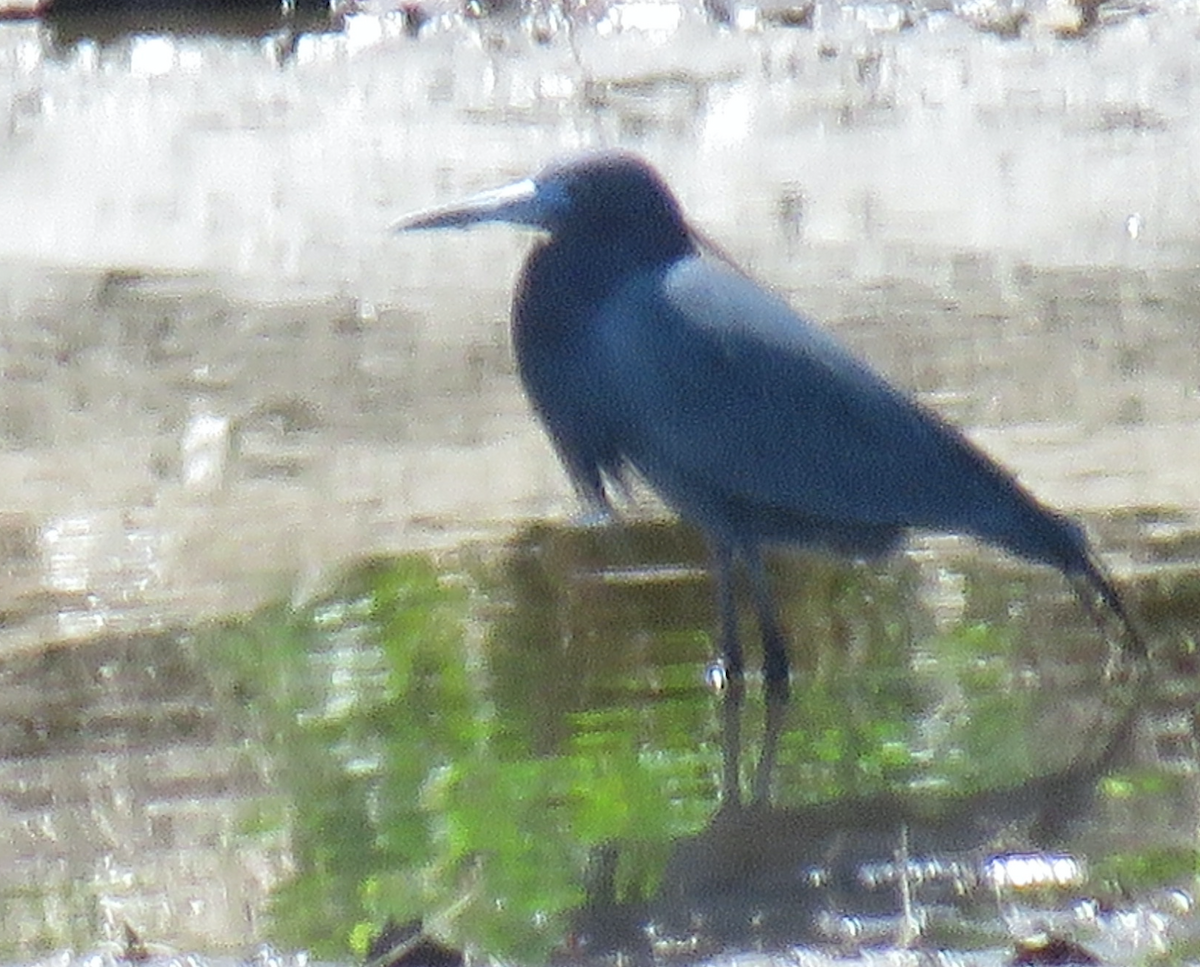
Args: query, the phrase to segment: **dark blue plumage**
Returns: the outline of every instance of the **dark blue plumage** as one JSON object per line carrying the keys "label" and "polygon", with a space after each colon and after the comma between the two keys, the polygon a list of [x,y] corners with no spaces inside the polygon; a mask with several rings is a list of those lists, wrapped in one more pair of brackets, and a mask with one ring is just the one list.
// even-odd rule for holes
{"label": "dark blue plumage", "polygon": [[1125,622],[1136,651],[1141,649],[1116,590],[1096,564],[1081,528],[1038,502],[1007,473],[945,422],[881,378],[822,331],[714,252],[687,224],[673,195],[653,170],[637,157],[609,151],[549,166],[533,179],[401,222],[402,229],[460,227],[483,221],[508,221],[548,233],[527,259],[513,299],[513,339],[522,381],[579,491],[594,504],[607,506],[606,486],[634,471],[683,516],[705,529],[715,549],[725,666],[733,675],[742,671],[731,570],[739,557],[747,566],[764,641],[766,678],[787,679],[786,648],[763,575],[760,547],[771,542],[816,545],[854,554],[878,555],[895,546],[909,527],[964,532],[1054,567],[1090,586]]}

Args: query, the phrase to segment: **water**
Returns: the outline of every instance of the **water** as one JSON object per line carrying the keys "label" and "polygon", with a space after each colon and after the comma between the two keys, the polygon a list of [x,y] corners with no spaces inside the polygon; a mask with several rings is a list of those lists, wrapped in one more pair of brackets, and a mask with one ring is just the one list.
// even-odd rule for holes
{"label": "water", "polygon": [[[4,840],[0,953],[14,961],[121,940],[123,924],[187,950],[245,953],[263,938],[342,960],[386,914],[427,916],[438,934],[485,954],[538,963],[573,935],[572,957],[599,952],[598,901],[638,934],[651,910],[659,958],[683,943],[694,958],[791,942],[897,940],[896,878],[863,907],[859,891],[802,890],[789,914],[762,903],[773,887],[753,880],[710,909],[713,829],[749,830],[756,789],[770,785],[769,830],[824,823],[810,808],[899,812],[922,859],[958,865],[950,881],[975,883],[991,850],[1046,847],[1036,836],[998,833],[1014,809],[1030,827],[1029,783],[1060,775],[1101,794],[1068,849],[1092,862],[1086,879],[1043,903],[989,900],[972,885],[965,908],[918,889],[915,901],[953,950],[1005,951],[1007,936],[1046,921],[1117,957],[1187,943],[1188,859],[1195,812],[1192,698],[1200,409],[1195,377],[1200,123],[1194,6],[1175,2],[1065,41],[1053,32],[1060,12],[1036,7],[1021,39],[1003,40],[948,12],[818,4],[812,30],[760,25],[754,7],[733,9],[734,29],[714,27],[697,8],[644,4],[465,21],[438,8],[417,39],[398,15],[359,14],[327,33],[84,35],[35,23],[0,24],[0,529]],[[631,146],[662,166],[695,220],[751,270],[966,430],[1049,502],[1081,515],[1162,650],[1161,675],[1138,715],[1098,677],[1106,649],[1058,578],[945,539],[919,539],[908,557],[883,569],[781,562],[803,690],[781,725],[775,768],[754,770],[772,744],[761,696],[752,688],[740,717],[701,686],[713,614],[695,535],[650,526],[604,538],[560,528],[578,508],[515,383],[504,324],[512,277],[530,240],[508,230],[396,238],[386,228],[398,214],[520,176],[561,152],[596,143]],[[918,821],[927,793],[958,798],[932,813],[991,817],[972,844],[946,846]],[[444,623],[407,629],[354,609],[374,595],[415,593]],[[323,598],[335,577],[372,554],[432,554],[359,586]],[[862,846],[877,871],[899,848],[894,825]],[[1096,747],[1131,731],[1139,737],[1097,764]],[[747,866],[805,884],[759,859]],[[780,833],[779,856],[806,845]]]}

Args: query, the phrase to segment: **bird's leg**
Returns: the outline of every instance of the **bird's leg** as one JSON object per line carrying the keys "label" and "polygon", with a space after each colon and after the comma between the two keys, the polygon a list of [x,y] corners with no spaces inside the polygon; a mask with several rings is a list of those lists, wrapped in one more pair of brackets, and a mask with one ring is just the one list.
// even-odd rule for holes
{"label": "bird's leg", "polygon": [[740,676],[731,679],[725,692],[722,708],[722,805],[732,807],[739,805],[741,801],[740,780],[741,721],[744,702],[744,684]]}
{"label": "bird's leg", "polygon": [[750,545],[742,548],[742,554],[747,566],[754,606],[757,614],[764,651],[763,675],[766,682],[772,686],[786,685],[789,675],[789,664],[786,639],[776,612],[766,571],[761,553],[757,547]]}
{"label": "bird's leg", "polygon": [[757,804],[768,804],[770,797],[771,785],[776,765],[779,739],[783,729],[788,696],[786,682],[769,684],[765,692],[765,710],[762,748],[753,781],[752,801]]}
{"label": "bird's leg", "polygon": [[720,629],[720,643],[725,672],[729,677],[741,679],[744,668],[742,649],[738,634],[738,624],[734,585],[734,552],[731,545],[723,541],[714,541],[712,547]]}

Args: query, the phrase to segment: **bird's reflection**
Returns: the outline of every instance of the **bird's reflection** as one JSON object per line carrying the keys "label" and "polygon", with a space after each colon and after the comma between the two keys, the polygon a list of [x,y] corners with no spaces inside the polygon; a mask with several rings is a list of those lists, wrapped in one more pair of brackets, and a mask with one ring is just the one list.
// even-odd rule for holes
{"label": "bird's reflection", "polygon": [[571,949],[575,959],[617,955],[641,964],[684,949],[694,955],[733,950],[774,949],[810,942],[905,942],[922,929],[930,910],[953,907],[961,918],[977,905],[994,918],[997,893],[1014,882],[1060,890],[1082,886],[1084,863],[1067,850],[1064,839],[1090,814],[1099,780],[1127,760],[1145,686],[1135,685],[1122,711],[1088,737],[1092,755],[1063,769],[1004,788],[948,797],[932,802],[906,792],[853,797],[807,806],[777,806],[772,800],[780,746],[792,710],[784,693],[768,689],[761,694],[762,733],[754,763],[744,763],[750,745],[742,738],[748,715],[759,713],[741,683],[734,683],[719,697],[723,764],[720,804],[701,833],[675,842],[656,895],[634,902],[618,902],[615,882],[620,846],[610,843],[594,853],[587,900],[575,917]]}

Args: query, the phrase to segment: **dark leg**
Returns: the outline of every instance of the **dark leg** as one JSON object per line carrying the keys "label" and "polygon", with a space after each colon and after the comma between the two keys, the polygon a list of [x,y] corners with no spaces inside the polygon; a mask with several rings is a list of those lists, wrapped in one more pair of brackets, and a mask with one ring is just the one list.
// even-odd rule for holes
{"label": "dark leg", "polygon": [[732,678],[741,678],[744,668],[742,649],[738,634],[738,624],[734,588],[734,552],[730,545],[722,541],[713,541],[714,576],[716,584],[721,649],[726,674]]}
{"label": "dark leg", "polygon": [[746,563],[764,650],[763,675],[768,685],[786,685],[789,675],[789,664],[786,639],[777,615],[761,554],[757,547],[749,546],[741,550]]}
{"label": "dark leg", "polygon": [[753,802],[757,804],[766,804],[770,801],[771,788],[777,757],[779,739],[784,727],[788,698],[788,690],[786,680],[778,683],[769,683],[765,691],[765,711],[763,743],[753,782]]}
{"label": "dark leg", "polygon": [[744,695],[744,684],[739,676],[731,679],[725,693],[722,706],[722,807],[734,807],[741,804],[740,776],[741,720]]}

